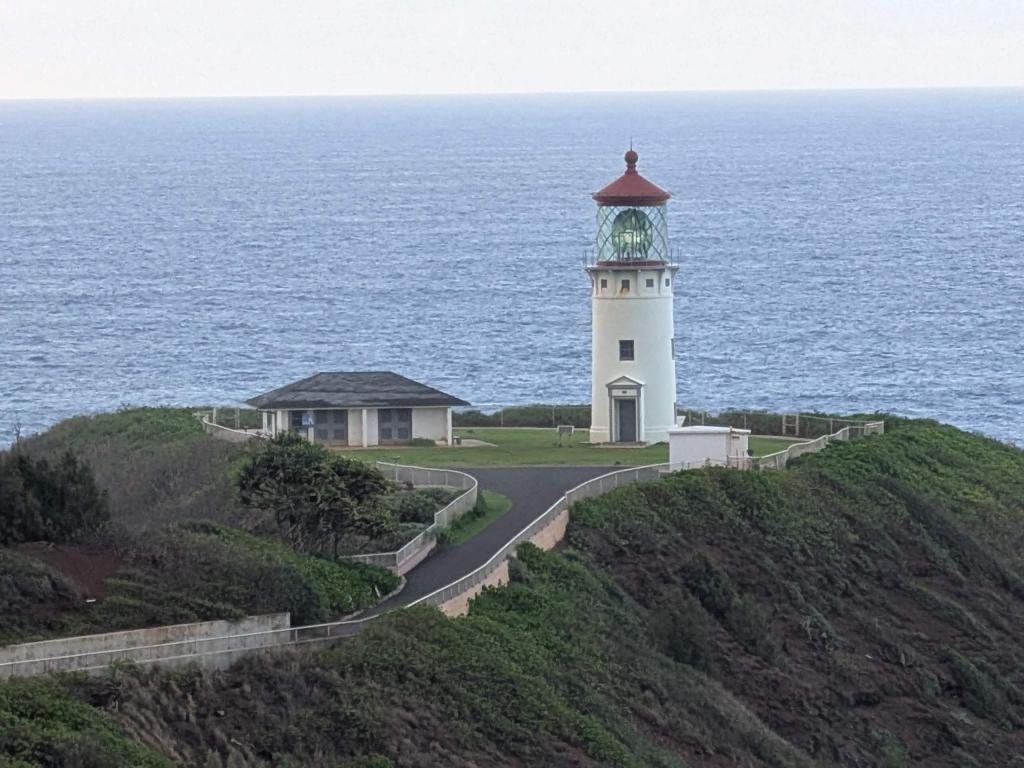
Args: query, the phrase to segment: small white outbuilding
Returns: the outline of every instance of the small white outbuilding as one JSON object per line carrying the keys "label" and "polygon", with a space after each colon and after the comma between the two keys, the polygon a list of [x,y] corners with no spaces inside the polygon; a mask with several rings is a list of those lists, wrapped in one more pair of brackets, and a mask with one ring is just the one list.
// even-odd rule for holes
{"label": "small white outbuilding", "polygon": [[321,372],[245,401],[262,413],[264,433],[273,436],[290,430],[313,442],[337,446],[360,447],[409,444],[412,440],[421,439],[452,445],[452,408],[470,404],[463,400],[389,371],[367,372]]}
{"label": "small white outbuilding", "polygon": [[751,430],[720,426],[695,426],[676,427],[669,430],[670,463],[673,469],[680,469],[705,464],[735,466],[745,466],[749,458],[748,451],[748,438]]}

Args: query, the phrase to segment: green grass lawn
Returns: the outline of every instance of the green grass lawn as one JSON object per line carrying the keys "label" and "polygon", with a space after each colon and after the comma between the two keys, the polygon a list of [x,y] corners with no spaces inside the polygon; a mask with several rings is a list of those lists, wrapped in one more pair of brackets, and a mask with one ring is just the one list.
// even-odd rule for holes
{"label": "green grass lawn", "polygon": [[478,534],[511,509],[511,501],[508,497],[489,490],[481,490],[481,496],[484,501],[483,514],[478,514],[476,510],[472,510],[457,521],[448,530],[446,534],[447,545],[452,546],[464,543]]}
{"label": "green grass lawn", "polygon": [[753,450],[755,456],[764,456],[781,451],[793,443],[798,441],[793,439],[777,437],[772,437],[750,436],[748,442],[748,447]]}
{"label": "green grass lawn", "polygon": [[[455,434],[460,437],[478,439],[495,445],[475,447],[393,447],[366,449],[339,449],[342,453],[364,461],[392,461],[397,458],[399,463],[422,466],[566,465],[630,465],[635,466],[668,462],[668,445],[663,443],[639,448],[593,446],[588,443],[589,434],[588,430],[578,430],[560,446],[555,429],[481,427],[455,429]],[[776,452],[792,442],[790,439],[751,437],[749,446],[759,455]]]}

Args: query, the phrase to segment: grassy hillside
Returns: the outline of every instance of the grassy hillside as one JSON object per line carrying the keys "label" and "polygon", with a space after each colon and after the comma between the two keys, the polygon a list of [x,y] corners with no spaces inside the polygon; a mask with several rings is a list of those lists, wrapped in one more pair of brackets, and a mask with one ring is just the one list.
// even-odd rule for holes
{"label": "grassy hillside", "polygon": [[688,473],[583,503],[575,510],[569,540],[651,614],[651,631],[667,654],[704,670],[743,701],[779,735],[821,761],[844,765],[1009,765],[1024,753],[1024,650],[1019,641],[1024,624],[1021,529],[1024,524],[1024,452],[930,422],[890,422],[890,433],[804,457],[787,472],[754,474],[723,471]]}
{"label": "grassy hillside", "polygon": [[[114,525],[69,546],[0,549],[0,644],[200,620],[234,618],[254,613],[290,611],[297,622],[309,623],[334,619],[370,605],[397,587],[398,579],[384,569],[303,556],[282,541],[257,538],[223,522],[245,527],[255,522],[239,503],[235,478],[253,448],[213,440],[204,433],[191,408],[132,408],[113,413],[69,419],[18,446],[25,454],[51,460],[71,449],[89,465],[98,485],[108,493]],[[415,509],[431,516],[440,502],[428,498]],[[418,500],[421,494],[406,494],[402,500]],[[87,604],[85,596],[99,598]]]}
{"label": "grassy hillside", "polygon": [[[184,765],[241,766],[822,766],[1009,766],[1024,756],[1024,650],[1020,643],[1024,605],[1019,529],[1024,519],[1024,452],[929,422],[901,422],[887,433],[804,457],[782,473],[702,470],[624,489],[575,507],[566,550],[550,554],[523,546],[509,587],[485,592],[464,619],[449,620],[426,608],[387,617],[362,636],[315,653],[249,659],[222,673],[117,673],[112,679],[63,684],[69,710],[87,701],[106,710],[102,727],[113,739],[88,766],[112,765],[114,750],[143,747]],[[50,707],[35,714],[32,727],[93,734],[100,724]],[[0,724],[21,698],[0,694]],[[21,755],[0,738],[0,755]],[[30,765],[57,765],[32,757]]]}
{"label": "grassy hillside", "polygon": [[64,420],[45,432],[22,441],[21,449],[34,456],[57,456],[69,448],[89,464],[100,486],[109,492],[112,520],[134,531],[155,528],[167,523],[192,519],[236,522],[240,515],[232,480],[232,470],[238,467],[249,449],[245,446],[209,439],[190,408],[131,408],[112,413],[76,417]]}
{"label": "grassy hillside", "polygon": [[105,584],[106,593],[95,603],[85,603],[70,582],[47,565],[12,550],[0,550],[0,644],[204,620],[237,618],[253,614],[290,611],[297,623],[313,623],[335,619],[371,605],[398,586],[398,578],[383,568],[341,561],[335,562],[297,553],[283,543],[257,538],[238,530],[211,523],[188,523],[162,529],[130,541],[122,553],[122,561]]}

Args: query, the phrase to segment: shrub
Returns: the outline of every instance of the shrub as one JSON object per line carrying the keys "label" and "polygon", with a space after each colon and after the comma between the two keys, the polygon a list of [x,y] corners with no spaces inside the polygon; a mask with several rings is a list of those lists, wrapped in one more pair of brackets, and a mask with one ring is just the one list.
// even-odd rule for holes
{"label": "shrub", "polygon": [[100,530],[110,519],[107,494],[99,489],[88,466],[83,463],[69,449],[54,465],[44,458],[33,459],[20,452],[0,453],[0,544],[43,540],[62,543],[72,541]]}
{"label": "shrub", "polygon": [[978,667],[970,660],[951,648],[945,648],[946,661],[950,664],[955,679],[959,687],[962,700],[967,709],[976,715],[1000,724],[1006,722],[1012,710],[1006,693],[992,676]]}
{"label": "shrub", "polygon": [[769,662],[774,661],[778,649],[770,633],[767,610],[751,595],[744,595],[734,601],[726,617],[726,623],[734,637],[740,642],[747,651]]}
{"label": "shrub", "polygon": [[450,491],[439,488],[428,488],[424,489],[398,490],[382,498],[383,502],[397,520],[402,523],[415,522],[428,524],[433,523],[435,513],[448,504],[455,495]]}
{"label": "shrub", "polygon": [[35,639],[44,634],[63,633],[73,634],[74,624],[65,619],[65,614],[78,612],[82,604],[76,589],[65,577],[44,563],[12,551],[0,550],[0,646],[11,643]]}
{"label": "shrub", "polygon": [[0,686],[0,765],[17,766],[76,766],[80,768],[119,768],[124,765],[139,768],[170,768],[172,763],[128,739],[125,734],[98,710],[75,698],[57,681],[47,678],[9,680]]}
{"label": "shrub", "polygon": [[327,552],[336,557],[340,542],[347,535],[355,534],[373,537],[394,529],[394,520],[380,500],[390,485],[376,468],[362,462],[335,454],[292,433],[286,432],[267,442],[243,467],[238,479],[239,496],[243,504],[265,514],[276,530],[299,550],[310,552]]}
{"label": "shrub", "polygon": [[705,609],[715,616],[721,619],[726,617],[737,597],[735,588],[727,574],[715,566],[706,556],[698,555],[689,561],[685,569],[684,582],[693,594],[698,598]]}
{"label": "shrub", "polygon": [[700,602],[692,595],[677,587],[669,587],[652,608],[651,629],[657,647],[668,656],[676,661],[707,671],[711,665],[711,650],[710,645],[711,623]]}

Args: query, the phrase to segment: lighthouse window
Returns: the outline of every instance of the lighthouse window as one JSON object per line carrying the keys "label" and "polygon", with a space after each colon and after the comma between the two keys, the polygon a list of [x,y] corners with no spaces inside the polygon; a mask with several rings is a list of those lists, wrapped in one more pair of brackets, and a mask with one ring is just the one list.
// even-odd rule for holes
{"label": "lighthouse window", "polygon": [[667,277],[665,280],[665,286],[668,287],[670,286],[670,281]]}
{"label": "lighthouse window", "polygon": [[620,361],[634,361],[634,340],[619,340],[619,357]]}
{"label": "lighthouse window", "polygon": [[646,287],[649,288],[653,288],[654,286],[654,279],[650,278],[649,277],[646,281]]}
{"label": "lighthouse window", "polygon": [[630,279],[622,279],[620,286],[620,293],[628,293],[630,290]]}
{"label": "lighthouse window", "polygon": [[607,279],[601,279],[600,282],[600,286],[603,290],[607,288]]}

